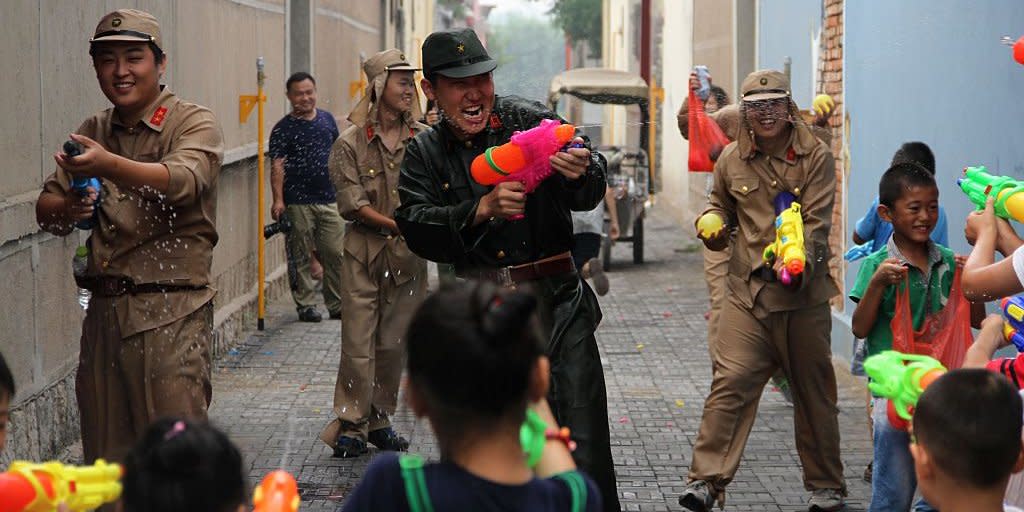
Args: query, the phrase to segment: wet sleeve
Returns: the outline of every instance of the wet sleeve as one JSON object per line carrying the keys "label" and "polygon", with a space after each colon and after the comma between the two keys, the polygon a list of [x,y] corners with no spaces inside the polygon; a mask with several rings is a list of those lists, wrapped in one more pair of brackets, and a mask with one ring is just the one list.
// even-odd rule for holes
{"label": "wet sleeve", "polygon": [[875,238],[875,232],[878,227],[880,219],[877,213],[877,208],[880,200],[877,195],[870,205],[867,212],[855,223],[855,233],[862,239],[869,242]]}
{"label": "wet sleeve", "polygon": [[709,117],[718,124],[722,131],[730,141],[734,141],[738,135],[741,125],[741,112],[738,104],[730,104],[719,109],[718,111],[708,114]]}
{"label": "wet sleeve", "polygon": [[287,153],[287,143],[286,145],[287,136],[282,122],[278,122],[273,128],[270,135],[267,155],[270,160],[281,158],[285,158]]}
{"label": "wet sleeve", "polygon": [[680,134],[684,139],[688,140],[688,97],[683,99],[684,100],[677,114],[677,123]]}
{"label": "wet sleeve", "polygon": [[863,297],[871,280],[879,265],[879,259],[872,257],[868,257],[862,263],[858,272],[854,285],[849,294],[850,300],[856,303]]}
{"label": "wet sleeve", "polygon": [[[812,154],[807,180],[799,198],[804,222],[804,234],[806,259],[805,276],[815,276],[815,265],[828,265],[828,256],[829,252],[828,237],[832,224],[832,217],[835,194],[835,166],[833,157],[829,151],[823,149]],[[804,278],[801,282],[802,288],[817,280]]]}
{"label": "wet sleeve", "polygon": [[443,193],[437,179],[437,171],[432,169],[421,149],[419,139],[414,139],[407,147],[401,170],[398,189],[401,203],[395,213],[395,220],[410,249],[418,255],[433,262],[454,263],[475,248],[487,232],[489,223],[485,222],[477,226],[472,225],[480,198],[447,205],[443,200]]}
{"label": "wet sleeve", "polygon": [[605,157],[591,147],[589,139],[584,136],[585,144],[591,152],[591,161],[585,174],[576,180],[569,180],[560,174],[556,177],[562,181],[565,192],[565,199],[571,211],[590,211],[597,207],[604,196],[607,186],[607,180],[606,176],[607,162]]}
{"label": "wet sleeve", "polygon": [[832,137],[832,132],[830,129],[813,124],[809,124],[809,128],[815,137],[826,145],[831,151]]}
{"label": "wet sleeve", "polygon": [[355,150],[346,140],[338,139],[334,144],[331,150],[328,166],[332,182],[337,192],[337,202],[339,212],[343,218],[350,220],[355,219],[355,214],[360,208],[371,205],[365,190],[359,179],[358,160]]}
{"label": "wet sleeve", "polygon": [[188,117],[181,125],[180,132],[175,134],[170,151],[166,154],[161,162],[167,167],[170,179],[165,201],[172,205],[183,205],[196,203],[215,185],[223,157],[223,139],[221,129],[211,111],[204,109],[198,109],[193,112],[187,113]]}
{"label": "wet sleeve", "polygon": [[945,247],[948,247],[948,229],[946,213],[942,206],[938,206],[938,217],[937,222],[931,234],[931,239],[936,243]]}
{"label": "wet sleeve", "polygon": [[728,178],[725,168],[727,164],[722,163],[728,159],[720,157],[714,167],[712,177],[713,185],[708,201],[708,207],[702,212],[701,216],[708,213],[714,213],[720,216],[724,220],[726,225],[733,227],[737,225],[736,206],[735,200],[728,191]]}
{"label": "wet sleeve", "polygon": [[[55,165],[55,171],[44,180],[43,187],[43,192],[64,196],[70,191],[71,181],[72,179],[69,173]],[[82,123],[76,131],[76,134],[84,135],[93,139],[97,139],[96,130],[97,123],[95,119],[91,117]]]}

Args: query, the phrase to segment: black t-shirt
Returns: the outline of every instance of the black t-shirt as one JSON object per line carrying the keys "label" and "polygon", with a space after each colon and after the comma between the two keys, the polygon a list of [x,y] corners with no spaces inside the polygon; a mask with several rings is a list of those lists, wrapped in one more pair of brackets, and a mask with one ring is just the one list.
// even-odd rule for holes
{"label": "black t-shirt", "polygon": [[[486,512],[571,512],[571,492],[567,484],[559,478],[534,479],[522,485],[508,485],[495,483],[478,477],[451,463],[442,462],[426,464],[422,470],[434,512],[463,511]],[[348,498],[342,512],[401,512],[410,511],[397,453],[383,453],[373,460],[359,485]],[[584,475],[587,491],[585,511],[594,512],[601,510],[600,494],[594,483]]]}
{"label": "black t-shirt", "polygon": [[328,171],[328,162],[332,146],[339,135],[339,131],[332,115],[322,110],[317,109],[317,115],[312,121],[288,115],[281,119],[274,127],[271,133],[268,155],[271,160],[279,158],[285,158],[283,193],[285,204],[330,204],[335,202],[336,198],[335,190]]}

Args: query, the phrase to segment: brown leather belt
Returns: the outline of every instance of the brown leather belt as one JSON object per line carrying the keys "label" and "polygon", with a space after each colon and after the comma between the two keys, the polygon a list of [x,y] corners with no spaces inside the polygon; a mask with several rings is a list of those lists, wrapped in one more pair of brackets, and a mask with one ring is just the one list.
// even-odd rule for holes
{"label": "brown leather belt", "polygon": [[489,269],[475,270],[466,272],[459,277],[492,281],[507,287],[511,287],[517,284],[553,276],[571,273],[575,271],[575,266],[572,259],[571,253],[567,251],[563,253],[536,261],[519,265]]}
{"label": "brown leather belt", "polygon": [[150,283],[135,284],[130,278],[122,276],[89,276],[85,277],[75,277],[76,284],[80,287],[88,290],[98,297],[114,297],[128,294],[132,295],[146,293],[168,293],[204,289],[206,285],[181,285]]}

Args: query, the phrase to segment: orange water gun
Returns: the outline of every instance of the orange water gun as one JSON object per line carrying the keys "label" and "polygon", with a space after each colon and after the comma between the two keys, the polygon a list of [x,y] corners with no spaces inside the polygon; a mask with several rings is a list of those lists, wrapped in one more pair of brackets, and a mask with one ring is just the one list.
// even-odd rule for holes
{"label": "orange water gun", "polygon": [[118,464],[112,464],[98,458],[92,466],[72,466],[57,462],[35,463],[23,461],[14,461],[5,473],[0,473],[0,512],[53,512],[62,503],[74,512],[91,510],[119,499],[122,491],[120,480],[124,469]]}
{"label": "orange water gun", "polygon": [[275,470],[265,476],[260,485],[255,489],[253,501],[254,507],[253,512],[297,512],[300,505],[300,498],[295,478],[290,474],[282,470]]}
{"label": "orange water gun", "polygon": [[530,193],[553,173],[549,159],[553,155],[570,147],[585,147],[581,144],[570,144],[575,135],[575,126],[568,124],[562,124],[559,120],[545,119],[537,126],[528,130],[515,132],[508,143],[488,148],[474,159],[471,165],[471,175],[477,183],[489,186],[508,181],[517,181],[524,184],[526,193]]}

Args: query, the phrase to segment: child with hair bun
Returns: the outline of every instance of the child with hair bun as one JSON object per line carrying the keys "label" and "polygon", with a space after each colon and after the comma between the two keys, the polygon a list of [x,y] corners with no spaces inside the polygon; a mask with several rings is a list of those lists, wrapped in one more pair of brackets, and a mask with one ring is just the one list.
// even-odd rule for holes
{"label": "child with hair bun", "polygon": [[[569,448],[572,444],[564,430],[559,432],[544,397],[548,391],[549,367],[543,349],[543,339],[535,313],[538,301],[531,295],[487,283],[459,282],[427,298],[412,319],[407,337],[408,403],[417,416],[428,418],[441,450],[441,461],[424,465],[419,457],[385,453],[376,458],[344,507],[343,512],[374,511],[575,511],[601,510],[600,494],[592,480],[576,471]],[[539,461],[532,469],[520,440],[520,430],[529,409],[535,412],[548,426]]]}
{"label": "child with hair bun", "polygon": [[244,512],[247,500],[246,484],[240,452],[224,433],[205,423],[173,418],[166,418],[153,422],[126,458],[123,481],[122,512]]}

